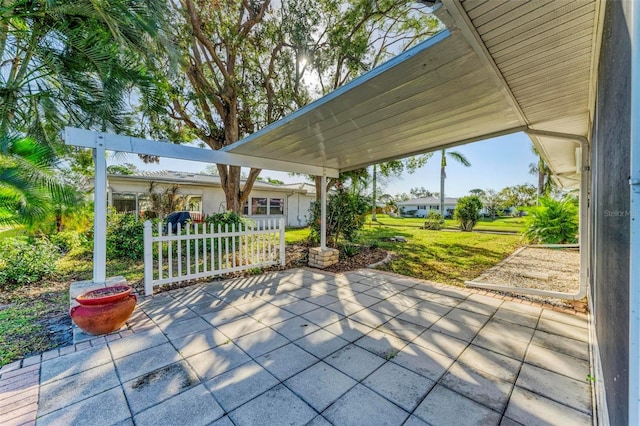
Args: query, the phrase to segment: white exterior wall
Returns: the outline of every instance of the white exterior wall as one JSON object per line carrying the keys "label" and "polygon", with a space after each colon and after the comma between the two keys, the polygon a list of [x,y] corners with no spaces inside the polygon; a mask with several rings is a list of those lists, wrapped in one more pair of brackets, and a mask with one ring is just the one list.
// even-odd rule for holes
{"label": "white exterior wall", "polygon": [[[431,208],[438,208],[439,210],[439,204],[419,204],[403,205],[399,205],[399,209],[403,209],[406,211],[414,210],[418,210],[418,206],[422,207],[426,205],[428,211]],[[445,203],[444,205],[445,209],[455,209],[455,208],[457,204]]]}
{"label": "white exterior wall", "polygon": [[292,193],[287,195],[286,207],[287,219],[287,226],[296,227],[302,227],[307,226],[309,221],[311,204],[315,201],[315,194]]}
{"label": "white exterior wall", "polygon": [[[267,190],[260,188],[255,188],[251,191],[250,198],[284,198],[284,215],[250,215],[246,217],[265,218],[278,218],[285,217],[287,226],[294,227],[302,227],[308,225],[309,211],[311,204],[315,199],[315,194],[306,194],[299,192],[295,192],[288,188],[281,190]],[[178,193],[182,195],[189,195],[202,196],[202,213],[206,215],[226,212],[226,203],[224,193],[220,186],[206,186],[185,182],[168,183],[154,180],[154,189],[159,192],[171,187],[175,184],[179,185]],[[108,181],[109,193],[109,205],[112,205],[112,193],[148,193],[151,180],[121,180],[111,177]]]}

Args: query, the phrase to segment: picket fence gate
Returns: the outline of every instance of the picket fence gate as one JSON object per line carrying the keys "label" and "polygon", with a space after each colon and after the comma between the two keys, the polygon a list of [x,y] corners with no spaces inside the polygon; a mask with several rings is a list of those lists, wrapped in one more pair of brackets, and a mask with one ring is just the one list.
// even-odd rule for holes
{"label": "picket fence gate", "polygon": [[151,221],[144,221],[144,283],[146,296],[153,294],[153,288],[160,285],[208,277],[279,264],[285,266],[285,222],[282,218],[255,220],[247,224],[217,225],[202,223],[188,223],[183,227],[178,223],[175,234],[170,227],[158,222],[155,234]]}

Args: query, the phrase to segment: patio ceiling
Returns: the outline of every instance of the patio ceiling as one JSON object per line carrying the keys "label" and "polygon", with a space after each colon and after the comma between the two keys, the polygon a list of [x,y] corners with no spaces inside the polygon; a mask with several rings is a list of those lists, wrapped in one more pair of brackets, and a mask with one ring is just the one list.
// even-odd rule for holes
{"label": "patio ceiling", "polygon": [[[435,14],[448,26],[446,30],[337,90],[227,148],[227,152],[347,171],[377,163],[529,129],[576,135],[589,139],[594,101],[594,85],[601,29],[602,0],[521,2],[490,0],[444,0],[434,6]],[[541,136],[537,134],[530,137],[564,187],[577,185],[576,143],[564,138]]]}

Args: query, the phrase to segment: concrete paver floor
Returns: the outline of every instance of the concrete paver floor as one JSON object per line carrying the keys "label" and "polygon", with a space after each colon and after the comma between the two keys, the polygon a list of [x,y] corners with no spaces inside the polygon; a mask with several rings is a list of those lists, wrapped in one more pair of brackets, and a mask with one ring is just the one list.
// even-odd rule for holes
{"label": "concrete paver floor", "polygon": [[591,424],[591,391],[589,381],[588,323],[585,316],[570,315],[543,307],[489,297],[477,291],[449,287],[370,270],[338,275],[298,269],[183,288],[140,301],[126,331],[23,360],[0,370],[0,424],[34,423],[41,425],[101,424],[172,425],[282,425],[286,424],[385,425],[530,425],[547,424],[570,425]]}

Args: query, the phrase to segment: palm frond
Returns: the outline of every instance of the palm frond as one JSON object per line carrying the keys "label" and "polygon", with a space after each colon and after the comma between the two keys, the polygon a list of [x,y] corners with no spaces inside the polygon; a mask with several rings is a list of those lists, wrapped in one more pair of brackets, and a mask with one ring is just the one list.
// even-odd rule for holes
{"label": "palm frond", "polygon": [[467,158],[461,153],[457,151],[446,151],[447,155],[466,167],[470,167],[472,165],[471,164]]}

